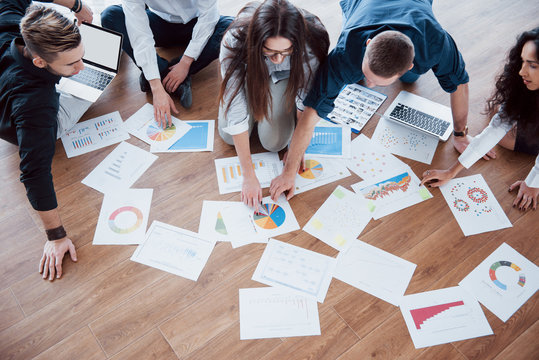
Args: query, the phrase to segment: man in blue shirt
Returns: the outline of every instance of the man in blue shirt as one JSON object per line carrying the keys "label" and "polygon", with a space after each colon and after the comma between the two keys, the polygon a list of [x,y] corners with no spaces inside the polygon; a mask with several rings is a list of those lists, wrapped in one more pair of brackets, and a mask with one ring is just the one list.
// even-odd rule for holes
{"label": "man in blue shirt", "polygon": [[451,95],[451,106],[454,124],[453,145],[461,153],[469,143],[467,135],[468,97],[468,77],[463,59],[450,35],[444,30],[434,17],[430,0],[343,0],[340,4],[343,11],[344,20],[343,29],[336,46],[330,53],[327,60],[320,68],[310,91],[304,102],[305,110],[302,116],[298,118],[297,127],[291,142],[283,173],[272,181],[269,192],[274,200],[283,192],[288,191],[288,199],[293,196],[295,175],[301,163],[304,152],[310,141],[315,126],[320,118],[324,118],[334,109],[334,102],[343,86],[365,80],[368,87],[387,86],[399,79],[404,82],[414,82],[421,75],[432,69],[442,88]]}

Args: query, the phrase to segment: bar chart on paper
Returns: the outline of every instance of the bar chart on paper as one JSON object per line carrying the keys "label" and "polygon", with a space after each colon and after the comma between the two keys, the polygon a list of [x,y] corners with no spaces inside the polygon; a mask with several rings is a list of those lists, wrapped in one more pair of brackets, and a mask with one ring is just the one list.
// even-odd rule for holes
{"label": "bar chart on paper", "polygon": [[[217,176],[220,194],[224,194],[237,191],[241,191],[243,180],[243,171],[238,157],[232,157],[230,158],[216,159],[215,162]],[[282,164],[280,161],[277,153],[261,153],[252,155],[252,165],[256,176],[259,181],[262,188],[267,187],[270,185],[272,179],[279,175],[282,170]]]}
{"label": "bar chart on paper", "polygon": [[61,136],[62,142],[68,158],[84,154],[91,151],[128,139],[129,135],[122,127],[122,120],[118,112],[115,112],[110,114],[104,115],[97,118],[88,120],[77,124],[67,132]]}

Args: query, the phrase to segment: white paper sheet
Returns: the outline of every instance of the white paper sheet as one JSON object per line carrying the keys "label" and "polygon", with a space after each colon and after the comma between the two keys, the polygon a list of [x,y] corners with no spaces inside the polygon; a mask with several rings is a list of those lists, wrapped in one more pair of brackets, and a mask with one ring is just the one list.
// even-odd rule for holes
{"label": "white paper sheet", "polygon": [[139,245],[132,256],[130,260],[137,262],[195,281],[197,280],[214,248],[215,240],[203,238],[199,234],[167,224],[155,220],[151,225],[146,235],[144,242]]}
{"label": "white paper sheet", "polygon": [[310,155],[305,155],[305,169],[303,172],[296,174],[295,183],[295,195],[330,183],[344,178],[351,175],[344,162],[343,159],[329,158],[322,158]]}
{"label": "white paper sheet", "polygon": [[465,236],[468,236],[490,231],[511,227],[512,225],[494,196],[481,174],[477,174],[471,176],[453,179],[439,188],[443,195]]}
{"label": "white paper sheet", "polygon": [[351,185],[355,192],[362,195],[367,201],[367,205],[372,214],[374,219],[378,219],[428,199],[432,198],[432,196],[425,186],[419,186],[420,181],[409,167],[406,171],[382,180],[377,180],[365,181]]}
{"label": "white paper sheet", "polygon": [[136,182],[139,178],[153,163],[159,157],[128,143],[122,142],[91,172],[82,181],[82,183],[103,193],[128,188]]}
{"label": "white paper sheet", "polygon": [[377,143],[360,133],[351,143],[351,158],[344,161],[346,166],[364,180],[367,181],[386,178],[400,169],[404,171],[407,169],[407,164],[403,162],[394,156]]}
{"label": "white paper sheet", "polygon": [[328,119],[334,122],[348,125],[358,133],[364,126],[385,100],[387,96],[357,84],[351,84],[344,87],[335,101],[335,109],[328,115]]}
{"label": "white paper sheet", "polygon": [[321,119],[315,127],[310,143],[305,152],[305,154],[321,157],[340,158],[350,158],[351,154],[351,131],[348,126],[338,125],[325,120]]}
{"label": "white paper sheet", "polygon": [[367,201],[361,196],[340,186],[338,186],[311,218],[304,227],[303,230],[322,241],[340,251],[357,238],[366,226],[372,217],[372,215],[367,207]]}
{"label": "white paper sheet", "polygon": [[539,289],[539,268],[507,244],[503,243],[468,275],[458,284],[463,287],[468,291],[479,301],[499,318],[505,322]]}
{"label": "white paper sheet", "polygon": [[386,119],[382,116],[371,139],[380,144],[386,149],[393,154],[399,155],[414,160],[428,164],[431,164],[438,142],[438,138],[422,132]]}
{"label": "white paper sheet", "polygon": [[147,226],[151,203],[153,193],[153,189],[122,189],[105,195],[103,201],[93,241],[93,245],[120,245],[139,244],[143,241]]}
{"label": "white paper sheet", "polygon": [[231,205],[231,203],[236,204],[241,204],[237,202],[217,201],[212,201],[204,200],[203,202],[198,231],[201,236],[208,238],[216,239],[216,241],[220,241],[231,242],[230,237],[222,216],[222,211]]}
{"label": "white paper sheet", "polygon": [[319,302],[323,302],[325,298],[332,278],[336,263],[335,259],[306,249],[273,239],[270,239],[254,273],[252,279],[270,286],[280,287],[284,287],[300,294],[314,298]]}
{"label": "white paper sheet", "polygon": [[224,209],[222,215],[227,230],[231,237],[232,246],[236,247],[255,242],[262,242],[261,239],[267,240],[271,237],[280,235],[300,229],[299,225],[291,208],[285,196],[281,195],[275,203],[269,196],[262,199],[262,203],[256,211],[240,202],[241,208],[236,207]]}
{"label": "white paper sheet", "polygon": [[[227,158],[215,159],[215,164],[220,195],[233,192],[241,191],[243,182],[242,170],[238,156]],[[267,153],[252,154],[253,168],[262,188],[269,187],[272,179],[276,177],[282,173],[282,164],[277,153]]]}
{"label": "white paper sheet", "polygon": [[458,286],[405,296],[399,305],[415,347],[420,348],[494,334],[478,302],[467,292],[462,288]]}
{"label": "white paper sheet", "polygon": [[150,151],[153,152],[165,151],[190,130],[191,126],[180,120],[172,116],[172,126],[164,129],[155,121],[153,105],[147,103],[142,107],[138,111],[125,121],[124,128],[130,133],[145,142],[151,145]]}
{"label": "white paper sheet", "polygon": [[265,287],[257,288],[239,289],[240,340],[285,337],[321,335],[317,303],[314,299],[299,295],[282,288]]}
{"label": "white paper sheet", "polygon": [[199,120],[195,121],[184,121],[192,128],[184,135],[166,150],[158,151],[161,152],[194,152],[213,151],[214,139],[214,134],[215,120]]}
{"label": "white paper sheet", "polygon": [[75,124],[71,129],[61,136],[61,139],[68,158],[74,157],[80,155],[126,140],[130,138],[129,134],[124,130],[122,119],[118,111]]}
{"label": "white paper sheet", "polygon": [[334,275],[335,278],[392,304],[398,306],[402,299],[411,279],[417,265],[359,240],[353,240],[345,250],[341,251],[337,257],[337,266]]}

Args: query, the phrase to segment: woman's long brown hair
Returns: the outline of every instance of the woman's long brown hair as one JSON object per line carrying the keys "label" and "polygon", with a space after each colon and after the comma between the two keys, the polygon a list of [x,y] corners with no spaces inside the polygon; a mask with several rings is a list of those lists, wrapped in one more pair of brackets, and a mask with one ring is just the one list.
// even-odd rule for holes
{"label": "woman's long brown hair", "polygon": [[[237,18],[228,29],[236,39],[235,45],[224,44],[227,49],[231,50],[230,65],[224,76],[220,91],[220,103],[224,102],[224,93],[231,90],[233,99],[246,86],[248,90],[247,99],[251,113],[256,121],[269,119],[268,112],[272,102],[269,86],[269,75],[262,50],[266,40],[271,37],[284,37],[292,42],[293,52],[290,56],[290,75],[285,93],[286,103],[289,110],[295,106],[295,98],[299,90],[307,85],[310,79],[314,74],[309,65],[309,74],[304,74],[303,64],[309,64],[307,45],[322,64],[326,57],[329,47],[329,36],[321,22],[316,16],[297,8],[286,0],[268,0],[262,3],[256,2],[248,3],[239,13]],[[237,74],[239,80],[228,89],[228,84],[232,76]],[[231,106],[229,102],[225,111]]]}

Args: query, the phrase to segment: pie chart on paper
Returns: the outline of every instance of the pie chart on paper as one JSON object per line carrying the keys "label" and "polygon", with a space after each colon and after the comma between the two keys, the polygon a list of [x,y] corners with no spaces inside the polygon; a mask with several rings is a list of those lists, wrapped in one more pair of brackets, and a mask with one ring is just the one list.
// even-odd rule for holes
{"label": "pie chart on paper", "polygon": [[259,210],[254,212],[254,220],[256,224],[260,227],[264,229],[274,229],[282,225],[286,218],[286,214],[284,210],[279,206],[271,203],[263,204],[259,207]]}
{"label": "pie chart on paper", "polygon": [[152,123],[154,124],[149,125],[146,132],[148,137],[152,140],[155,141],[164,141],[169,139],[173,137],[176,132],[176,128],[175,125],[173,125],[165,129],[160,128],[156,123]]}
{"label": "pie chart on paper", "polygon": [[321,176],[323,172],[323,167],[321,163],[315,160],[306,160],[305,163],[305,169],[304,171],[299,173],[300,176],[307,179],[313,179],[317,178]]}

